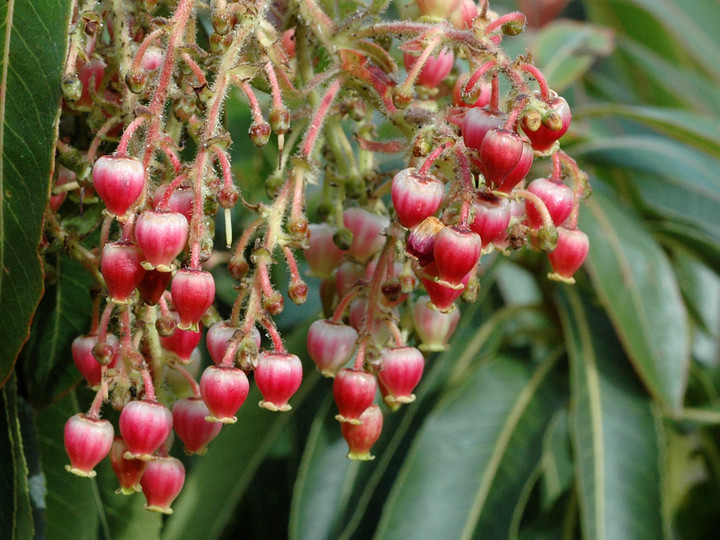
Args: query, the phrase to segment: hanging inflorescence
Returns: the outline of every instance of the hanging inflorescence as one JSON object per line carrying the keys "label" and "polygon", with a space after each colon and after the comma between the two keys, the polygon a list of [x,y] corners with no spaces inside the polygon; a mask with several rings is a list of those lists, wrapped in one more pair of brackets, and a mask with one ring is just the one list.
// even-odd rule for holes
{"label": "hanging inflorescence", "polygon": [[[149,509],[168,512],[184,481],[183,463],[168,454],[173,430],[189,453],[202,453],[225,424],[233,423],[250,390],[249,373],[263,397],[259,405],[271,411],[287,411],[303,377],[300,357],[287,350],[274,318],[285,309],[282,288],[293,303],[304,303],[308,293],[296,258],[303,253],[310,274],[321,279],[320,292],[325,317],[311,324],[306,350],[323,376],[334,377],[333,392],[350,458],[366,460],[382,429],[383,411],[376,403],[377,389],[390,411],[412,402],[426,362],[422,352],[444,350],[459,320],[458,299],[473,301],[482,257],[524,248],[548,253],[552,279],[570,282],[589,251],[587,237],[577,228],[579,204],[588,194],[587,177],[557,143],[572,120],[567,102],[551,90],[530,56],[509,58],[501,41],[524,30],[525,18],[519,12],[501,16],[471,0],[399,2],[404,21],[382,19],[390,0],[340,1],[331,17],[315,0],[198,1],[80,0],[75,8],[63,86],[65,96],[53,195],[47,214],[48,237],[62,241],[69,254],[87,268],[105,294],[96,294],[92,328],[73,342],[72,355],[80,373],[97,394],[89,410],[68,420],[64,436],[72,473],[87,476],[108,453],[124,494],[143,490]],[[277,167],[266,181],[268,200],[247,200],[242,180],[233,176],[230,148],[247,142],[232,141],[224,125],[224,104],[232,88],[246,98],[252,119],[248,135],[255,146],[277,143]],[[208,261],[222,251],[238,291],[228,320],[221,320],[214,308],[215,282]],[[100,204],[104,209],[97,234],[81,233],[69,225],[68,193],[88,221]],[[224,210],[227,251],[213,246],[215,214]],[[307,190],[319,183],[318,223],[308,223]],[[201,327],[207,327],[205,342],[213,363],[199,378]],[[289,267],[289,283],[279,285],[270,278],[279,259]],[[120,411],[118,431],[99,414],[105,402]],[[233,212],[249,224],[233,245],[231,219]],[[550,174],[527,182],[534,163],[544,163]],[[382,129],[396,138],[378,139]]]}

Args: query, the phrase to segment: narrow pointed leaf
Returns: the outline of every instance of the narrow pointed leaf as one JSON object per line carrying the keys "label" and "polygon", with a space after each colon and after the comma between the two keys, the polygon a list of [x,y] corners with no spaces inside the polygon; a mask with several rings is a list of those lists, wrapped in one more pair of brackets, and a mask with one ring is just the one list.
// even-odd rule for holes
{"label": "narrow pointed leaf", "polygon": [[602,314],[585,306],[574,290],[560,296],[561,318],[569,348],[572,398],[570,420],[576,467],[583,537],[589,540],[643,539],[654,540],[667,537],[661,498],[660,446],[652,403],[630,370],[609,322]]}
{"label": "narrow pointed leaf", "polygon": [[0,316],[0,334],[4,342],[0,352],[0,387],[12,370],[19,351],[28,336],[30,322],[43,290],[43,273],[38,253],[44,212],[49,196],[49,187],[59,112],[61,72],[65,55],[71,0],[39,0],[31,2],[10,0],[0,3],[0,142],[0,311],[14,316]]}
{"label": "narrow pointed leaf", "polygon": [[598,57],[610,55],[614,47],[614,42],[612,33],[609,29],[586,23],[563,20],[550,23],[541,30],[531,44],[534,60],[542,70],[550,87],[557,91],[561,92],[582,77]]}
{"label": "narrow pointed leaf", "polygon": [[64,425],[69,418],[80,410],[74,390],[58,401],[38,413],[35,420],[37,429],[42,461],[47,484],[46,515],[47,528],[46,537],[55,540],[91,540],[97,538],[101,520],[97,505],[99,501],[95,479],[81,478],[67,472],[64,468],[69,462],[63,443]]}
{"label": "narrow pointed leaf", "polygon": [[92,279],[79,263],[62,254],[58,256],[53,269],[57,280],[48,287],[33,322],[31,337],[22,352],[20,362],[31,402],[37,407],[42,407],[53,401],[82,378],[74,364],[70,353],[72,342],[76,337],[89,332],[93,306],[89,291],[93,283]]}
{"label": "narrow pointed leaf", "polygon": [[591,247],[587,265],[599,297],[615,327],[619,337],[636,370],[652,395],[663,405],[675,411],[680,409],[686,384],[689,361],[689,345],[687,313],[673,271],[665,254],[655,240],[632,215],[606,196],[596,193],[581,214],[580,228],[588,234]]}
{"label": "narrow pointed leaf", "polygon": [[20,540],[34,537],[34,528],[28,476],[28,468],[24,452],[18,408],[18,400],[16,378],[12,377],[7,385],[0,392],[0,479],[3,487],[0,499],[0,537],[15,540]]}
{"label": "narrow pointed leaf", "polygon": [[561,400],[560,388],[551,373],[554,362],[549,360],[538,366],[506,357],[500,357],[469,374],[461,384],[444,398],[427,418],[414,444],[386,503],[376,537],[382,539],[441,538],[498,538],[507,537],[513,516],[513,511],[528,477],[540,460],[542,434]]}
{"label": "narrow pointed leaf", "polygon": [[[197,461],[187,476],[183,490],[173,506],[174,513],[166,523],[162,538],[166,540],[193,538],[217,538],[234,515],[235,508],[249,483],[274,442],[291,417],[293,412],[272,413],[257,406],[262,396],[254,385],[244,404],[238,412],[238,423],[225,426],[209,447],[208,454]],[[291,401],[293,407],[301,406],[303,398],[317,381],[318,375],[314,373],[305,379],[300,390]]]}
{"label": "narrow pointed leaf", "polygon": [[333,538],[332,533],[338,520],[345,508],[359,469],[365,464],[347,459],[348,447],[341,434],[339,423],[335,420],[336,408],[330,392],[314,421],[306,445],[306,450],[301,461],[297,480],[293,494],[293,503],[290,517],[289,534],[290,540],[321,540]]}
{"label": "narrow pointed leaf", "polygon": [[569,432],[568,415],[566,409],[562,409],[557,412],[548,426],[543,442],[543,452],[541,464],[543,474],[541,479],[542,499],[543,509],[549,509],[557,500],[572,484],[574,471]]}
{"label": "narrow pointed leaf", "polygon": [[709,153],[716,157],[720,157],[720,130],[718,130],[718,117],[679,109],[672,109],[648,106],[628,105],[613,103],[583,107],[574,111],[579,116],[618,116],[633,120],[650,127],[660,132],[674,140],[680,141]]}

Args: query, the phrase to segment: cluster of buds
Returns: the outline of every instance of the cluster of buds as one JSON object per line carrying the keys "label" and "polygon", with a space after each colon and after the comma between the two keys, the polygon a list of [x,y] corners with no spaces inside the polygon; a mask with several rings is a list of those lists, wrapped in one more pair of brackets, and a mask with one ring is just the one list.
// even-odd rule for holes
{"label": "cluster of buds", "polygon": [[[304,375],[300,357],[287,351],[274,319],[285,308],[283,296],[270,277],[278,254],[289,266],[288,299],[302,304],[309,293],[295,257],[302,252],[310,273],[321,279],[320,292],[325,317],[312,323],[307,336],[308,353],[322,375],[334,378],[332,389],[350,458],[368,460],[383,427],[382,405],[393,411],[413,400],[425,366],[424,353],[446,349],[460,317],[457,299],[473,300],[482,255],[526,247],[548,253],[551,278],[570,282],[588,252],[587,236],[577,229],[578,207],[588,191],[585,175],[557,142],[571,123],[567,101],[552,92],[530,57],[510,59],[502,49],[502,37],[522,32],[525,18],[519,13],[498,16],[484,0],[416,1],[402,22],[384,22],[377,17],[390,1],[374,2],[343,25],[333,21],[314,0],[293,3],[254,0],[211,2],[209,50],[201,49],[194,36],[199,8],[193,0],[178,0],[170,18],[156,16],[165,7],[148,0],[90,2],[76,11],[64,82],[63,130],[59,142],[56,180],[48,214],[48,232],[86,267],[106,294],[96,296],[91,330],[74,341],[71,353],[80,373],[97,394],[89,410],[68,420],[64,436],[72,473],[87,476],[109,454],[122,493],[144,492],[149,510],[167,512],[183,486],[183,463],[169,455],[174,432],[190,453],[203,454],[225,424],[234,423],[253,380],[263,397],[259,406],[274,412],[288,411]],[[253,120],[248,133],[253,145],[264,146],[277,136],[278,166],[265,183],[271,201],[250,203],[241,196],[242,183],[233,179],[229,138],[220,113],[232,87],[246,96]],[[238,291],[228,319],[222,320],[215,309],[215,281],[209,267],[224,258]],[[77,208],[100,207],[104,207],[98,242],[79,237],[65,222]],[[306,187],[314,182],[323,184],[316,212],[323,222],[310,224],[306,216]],[[213,246],[215,213],[224,209],[227,256]],[[256,214],[232,247],[232,210]],[[548,158],[553,173],[524,185],[535,161]],[[375,139],[379,122],[392,124],[405,139],[382,141]],[[404,152],[406,167],[388,171],[377,156]],[[120,411],[118,431],[99,414],[105,402]],[[200,373],[202,328],[212,363]],[[259,92],[268,93],[269,112],[265,118]],[[507,79],[509,90],[501,97],[500,77]],[[396,50],[388,36],[406,39]],[[77,204],[70,210],[65,203],[68,193]],[[359,144],[351,144],[346,131],[352,130]],[[404,59],[404,76],[394,58]]]}

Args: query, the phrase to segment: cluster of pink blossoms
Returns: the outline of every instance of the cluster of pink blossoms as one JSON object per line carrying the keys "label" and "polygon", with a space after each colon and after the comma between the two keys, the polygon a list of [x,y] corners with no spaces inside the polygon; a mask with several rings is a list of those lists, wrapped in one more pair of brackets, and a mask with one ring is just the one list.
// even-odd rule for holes
{"label": "cluster of pink blossoms", "polygon": [[[548,253],[551,278],[569,283],[589,252],[587,237],[577,227],[579,205],[587,193],[586,176],[558,144],[571,122],[568,102],[551,90],[530,57],[509,58],[502,48],[502,37],[519,33],[526,23],[520,12],[500,16],[473,0],[420,0],[405,6],[407,21],[379,21],[377,15],[389,2],[378,2],[345,24],[333,21],[314,0],[300,0],[297,11],[283,1],[212,2],[209,50],[200,49],[192,32],[198,12],[193,0],[179,0],[168,18],[157,17],[156,1],[101,2],[98,12],[76,12],[64,83],[64,116],[89,131],[89,142],[69,133],[58,142],[59,165],[48,215],[48,228],[93,275],[106,294],[96,296],[91,332],[74,340],[71,357],[96,396],[88,411],[69,418],[64,431],[70,472],[87,477],[108,454],[123,493],[144,492],[148,509],[169,513],[186,475],[181,461],[170,455],[174,432],[189,453],[203,454],[225,424],[233,424],[253,382],[263,396],[259,406],[274,412],[288,411],[303,378],[301,358],[287,351],[273,318],[285,309],[283,296],[270,278],[275,256],[281,255],[289,267],[288,299],[301,304],[309,293],[295,256],[302,252],[310,273],[319,279],[324,316],[309,326],[307,353],[323,376],[330,377],[341,429],[352,459],[368,460],[383,428],[383,404],[392,411],[413,401],[425,367],[424,352],[444,350],[459,321],[458,298],[473,301],[482,256],[526,247]],[[278,168],[266,182],[271,201],[251,203],[241,197],[242,182],[235,182],[221,110],[231,88],[239,88],[251,109],[250,141],[262,147],[277,135]],[[208,264],[223,257],[213,245],[214,213],[223,208],[230,248],[232,208],[256,214],[225,258],[238,293],[227,320],[215,309],[215,281]],[[88,245],[65,229],[66,195],[72,191],[79,204],[92,205],[94,193],[105,207],[98,244]],[[320,181],[323,191],[316,212],[323,222],[310,224],[306,216],[306,187]],[[404,154],[405,167],[389,169],[377,157],[383,154]],[[112,422],[99,416],[105,402],[119,411],[117,438]],[[549,175],[527,182],[534,163],[547,158]],[[402,139],[377,140],[379,124],[391,124]],[[199,376],[203,327],[211,363]],[[266,93],[270,109],[266,121],[258,91]],[[196,153],[189,159],[182,146],[191,139]],[[321,49],[329,64],[316,71]],[[351,144],[345,130],[353,131],[358,144]],[[500,95],[503,76],[511,89]],[[270,346],[262,344],[261,330],[269,337]]]}

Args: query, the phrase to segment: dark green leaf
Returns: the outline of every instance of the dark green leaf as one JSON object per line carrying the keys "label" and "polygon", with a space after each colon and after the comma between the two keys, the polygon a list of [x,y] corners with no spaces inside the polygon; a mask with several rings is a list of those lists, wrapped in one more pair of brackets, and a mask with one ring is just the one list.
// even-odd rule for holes
{"label": "dark green leaf", "polygon": [[333,538],[332,533],[346,508],[359,468],[366,465],[346,458],[348,450],[346,443],[341,435],[338,422],[334,418],[336,411],[332,396],[329,392],[313,423],[300,466],[299,473],[293,494],[293,504],[290,518],[289,535],[290,539],[321,540]]}
{"label": "dark green leaf", "polygon": [[[101,522],[98,507],[99,500],[96,481],[92,479],[78,477],[66,471],[64,467],[69,461],[64,448],[63,439],[64,426],[69,417],[79,412],[79,408],[75,391],[69,393],[62,399],[40,411],[36,416],[36,424],[47,486],[46,515],[47,527],[46,536],[54,540],[96,540]],[[107,532],[107,523],[103,527]]]}
{"label": "dark green leaf", "polygon": [[101,511],[110,531],[112,540],[159,540],[162,524],[162,514],[144,509],[145,497],[140,493],[125,495],[116,493],[118,482],[109,462],[109,459],[104,459],[96,468],[97,474],[97,482],[101,504]]}
{"label": "dark green leaf", "polygon": [[466,376],[460,385],[443,399],[428,417],[412,448],[386,503],[376,537],[380,539],[441,538],[507,538],[515,507],[529,475],[540,461],[542,435],[561,398],[557,381],[550,375],[554,362],[549,360],[538,366],[506,357],[499,357]]}
{"label": "dark green leaf", "polygon": [[28,337],[30,320],[44,289],[41,262],[37,251],[40,243],[43,213],[47,205],[59,111],[62,66],[65,55],[71,0],[39,0],[27,3],[11,0],[0,3],[0,31],[2,56],[0,74],[0,199],[0,309],[6,315],[0,318],[0,332],[4,344],[0,351],[0,387],[12,371],[19,350]]}
{"label": "dark green leaf", "polygon": [[30,489],[28,479],[29,474],[23,446],[18,407],[18,400],[16,378],[12,377],[0,392],[0,481],[3,488],[0,497],[0,537],[15,540],[21,540],[32,538],[34,534],[33,514],[30,499]]}
{"label": "dark green leaf", "polygon": [[685,110],[633,105],[613,104],[592,105],[575,109],[573,113],[580,117],[590,117],[594,116],[609,117],[617,116],[633,120],[657,130],[673,140],[682,142],[710,153],[716,157],[720,157],[720,131],[718,127],[719,120],[717,116],[711,116]]}
{"label": "dark green leaf", "polygon": [[574,290],[560,296],[561,317],[570,356],[572,401],[570,419],[576,466],[581,518],[584,536],[587,540],[606,539],[655,540],[668,537],[661,496],[660,445],[653,405],[628,368],[622,350],[607,319],[599,312],[585,306]]}
{"label": "dark green leaf", "polygon": [[581,214],[580,228],[588,234],[591,248],[588,258],[588,267],[599,298],[605,307],[636,370],[652,395],[663,405],[675,411],[681,408],[689,362],[689,344],[687,315],[674,274],[666,256],[652,236],[645,230],[635,217],[605,195],[596,193]]}
{"label": "dark green leaf", "polygon": [[80,264],[62,254],[57,257],[53,272],[58,280],[48,288],[41,302],[36,316],[33,322],[31,336],[22,353],[21,359],[26,386],[31,400],[36,407],[41,407],[56,399],[58,395],[66,391],[81,378],[74,364],[70,353],[72,342],[78,335],[89,333],[93,306],[89,291],[94,281]]}
{"label": "dark green leaf", "polygon": [[567,410],[561,409],[555,415],[549,425],[543,439],[543,451],[541,464],[542,470],[541,486],[542,490],[542,502],[544,509],[549,509],[570,486],[573,480],[573,458],[571,454],[571,449]]}
{"label": "dark green leaf", "polygon": [[[182,492],[173,506],[174,513],[166,524],[163,534],[165,540],[196,538],[210,539],[219,537],[225,526],[234,516],[235,509],[245,489],[293,413],[272,413],[257,406],[261,396],[254,386],[239,413],[237,424],[225,426],[218,437],[211,444],[207,455],[197,460],[188,475]],[[315,371],[304,380],[300,392],[290,401],[293,407],[300,407],[304,397],[317,381],[318,376]]]}

